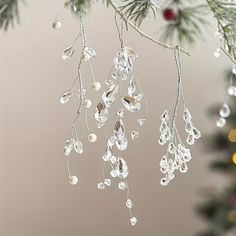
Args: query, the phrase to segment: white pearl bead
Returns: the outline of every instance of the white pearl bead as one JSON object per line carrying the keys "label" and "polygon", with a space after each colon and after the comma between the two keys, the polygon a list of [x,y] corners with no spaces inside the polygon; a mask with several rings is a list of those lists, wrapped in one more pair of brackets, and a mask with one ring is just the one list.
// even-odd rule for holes
{"label": "white pearl bead", "polygon": [[72,185],[76,185],[78,182],[78,177],[76,176],[70,176],[69,179],[69,183]]}
{"label": "white pearl bead", "polygon": [[88,137],[88,141],[92,143],[96,142],[97,138],[96,134],[92,133],[93,134],[89,134]]}
{"label": "white pearl bead", "polygon": [[94,91],[99,91],[101,88],[101,84],[100,83],[96,81],[96,82],[93,83],[92,87]]}
{"label": "white pearl bead", "polygon": [[92,105],[92,101],[88,99],[86,99],[84,103],[85,106],[88,110]]}
{"label": "white pearl bead", "polygon": [[62,27],[62,23],[60,21],[56,20],[52,23],[53,30],[54,28],[56,30],[61,28]]}

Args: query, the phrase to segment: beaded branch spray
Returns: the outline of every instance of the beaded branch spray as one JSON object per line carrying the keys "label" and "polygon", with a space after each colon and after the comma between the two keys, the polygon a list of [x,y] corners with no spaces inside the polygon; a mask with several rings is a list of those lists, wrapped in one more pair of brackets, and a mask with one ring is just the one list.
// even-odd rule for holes
{"label": "beaded branch spray", "polygon": [[219,113],[219,117],[216,123],[216,126],[220,128],[224,127],[226,125],[226,121],[229,116],[230,116],[231,112],[230,106],[228,101],[230,96],[236,96],[236,85],[235,81],[236,75],[236,69],[234,68],[233,67],[232,71],[228,88],[228,94],[226,96],[225,100],[220,109]]}
{"label": "beaded branch spray", "polygon": [[[84,88],[82,75],[81,70],[82,65],[86,63],[89,67],[91,73],[90,77],[92,78],[92,87],[94,91],[99,91],[101,87],[101,84],[95,80],[93,69],[91,62],[96,56],[96,52],[91,48],[87,46],[87,42],[85,34],[85,29],[82,14],[80,14],[80,30],[77,36],[73,42],[71,46],[67,47],[62,54],[62,59],[67,60],[71,58],[75,53],[74,47],[79,38],[81,38],[82,44],[82,51],[80,55],[79,60],[77,71],[77,74],[69,89],[70,90],[65,91],[60,98],[60,103],[64,105],[70,102],[74,94],[78,99],[78,106],[76,114],[74,119],[72,123],[71,131],[69,137],[66,141],[64,147],[64,154],[66,158],[66,163],[69,179],[69,183],[72,185],[76,185],[78,182],[78,177],[71,174],[69,162],[70,157],[73,151],[77,154],[82,154],[84,149],[83,148],[83,144],[81,140],[77,131],[77,122],[83,113],[85,117],[85,122],[88,132],[88,141],[92,143],[96,142],[97,138],[96,134],[91,133],[88,122],[88,109],[92,107],[92,102],[87,96],[87,90]],[[61,27],[61,24],[58,19],[58,13],[55,20],[52,25],[55,30]]]}
{"label": "beaded branch spray", "polygon": [[192,159],[190,149],[185,146],[181,139],[178,131],[176,125],[176,121],[179,104],[182,99],[184,109],[183,114],[183,119],[185,122],[185,130],[187,133],[187,138],[186,140],[187,144],[192,145],[196,142],[194,141],[201,137],[200,131],[195,127],[192,121],[192,117],[188,108],[186,107],[184,97],[182,82],[182,67],[180,57],[180,51],[177,45],[174,54],[175,61],[177,68],[178,76],[178,80],[177,91],[172,104],[169,110],[165,110],[161,117],[160,135],[159,142],[160,145],[167,145],[167,151],[165,155],[161,158],[160,165],[160,170],[165,176],[161,179],[160,184],[164,186],[168,185],[170,181],[174,179],[175,175],[175,171],[178,170],[182,173],[187,173],[188,169],[187,163]]}
{"label": "beaded branch spray", "polygon": [[[123,21],[120,30],[116,20],[116,24],[121,44],[121,48],[113,60],[113,64],[109,78],[106,82],[108,88],[102,95],[102,99],[98,104],[95,113],[95,118],[97,122],[98,128],[105,127],[105,130],[107,141],[105,152],[102,158],[104,162],[103,167],[103,181],[97,184],[98,189],[105,190],[111,186],[112,182],[110,178],[106,176],[106,167],[109,167],[110,177],[118,179],[118,188],[123,191],[126,191],[126,202],[125,204],[129,210],[130,216],[130,223],[134,226],[137,222],[137,218],[133,216],[132,210],[133,206],[133,202],[130,197],[129,185],[127,179],[129,172],[128,166],[124,158],[114,154],[115,149],[122,152],[126,150],[128,146],[128,138],[124,123],[125,109],[130,112],[134,113],[140,111],[143,105],[145,113],[144,117],[137,119],[138,129],[131,132],[131,140],[138,138],[139,130],[146,120],[147,116],[147,105],[146,100],[139,83],[135,75],[135,66],[134,64],[137,56],[132,49],[128,47],[124,47],[122,35],[123,29]],[[116,121],[111,136],[108,136],[106,126],[111,110],[115,110]],[[125,91],[125,95],[122,95],[123,89],[121,90],[122,85],[128,82],[128,87]]]}

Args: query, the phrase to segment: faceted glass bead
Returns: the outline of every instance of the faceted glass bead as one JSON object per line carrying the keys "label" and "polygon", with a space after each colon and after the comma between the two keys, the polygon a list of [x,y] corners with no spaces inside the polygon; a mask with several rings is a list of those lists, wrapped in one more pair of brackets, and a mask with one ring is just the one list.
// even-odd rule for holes
{"label": "faceted glass bead", "polygon": [[83,53],[83,58],[87,63],[90,59],[94,59],[96,57],[96,53],[92,48],[86,47],[85,46]]}
{"label": "faceted glass bead", "polygon": [[116,170],[112,170],[110,173],[110,175],[114,178],[118,176],[118,174]]}
{"label": "faceted glass bead", "polygon": [[186,122],[185,129],[187,133],[190,133],[192,131],[193,127],[193,125],[191,121],[187,121],[189,122]]}
{"label": "faceted glass bead", "polygon": [[88,141],[92,143],[96,142],[97,141],[97,137],[96,134],[92,133],[93,134],[89,134],[88,137]]}
{"label": "faceted glass bead", "polygon": [[119,90],[119,86],[117,85],[112,85],[107,91],[103,93],[102,98],[102,99],[104,102],[108,107],[111,106],[111,105],[115,100]]}
{"label": "faceted glass bead", "polygon": [[228,104],[224,103],[221,108],[219,114],[220,112],[220,116],[224,118],[226,118],[230,116],[231,111]]}
{"label": "faceted glass bead", "polygon": [[121,182],[118,184],[118,188],[122,190],[124,190],[128,187],[127,186],[125,182]]}
{"label": "faceted glass bead", "polygon": [[164,156],[161,158],[160,165],[161,167],[164,166],[168,165],[167,164],[167,158],[168,157]]}
{"label": "faceted glass bead", "polygon": [[140,118],[142,119],[138,119],[138,122],[140,126],[143,126],[144,122],[145,124],[146,119],[144,118]]}
{"label": "faceted glass bead", "polygon": [[52,28],[56,30],[61,28],[62,27],[62,23],[60,21],[56,20],[52,23]]}
{"label": "faceted glass bead", "polygon": [[197,139],[201,138],[201,132],[197,129],[194,127],[192,130],[192,132],[194,136],[195,139]]}
{"label": "faceted glass bead", "polygon": [[133,206],[133,201],[132,203],[131,199],[127,199],[126,204],[127,208],[131,209]]}
{"label": "faceted glass bead", "polygon": [[110,159],[112,156],[112,150],[111,146],[107,145],[104,156],[103,155],[103,160],[106,161],[110,161]]}
{"label": "faceted glass bead", "polygon": [[162,166],[161,168],[160,166],[160,171],[164,174],[165,174],[169,171],[168,170],[167,166]]}
{"label": "faceted glass bead", "polygon": [[104,182],[105,185],[107,186],[111,186],[111,180],[109,179],[105,179]]}
{"label": "faceted glass bead", "polygon": [[69,156],[74,146],[75,140],[74,138],[70,138],[65,142],[64,151],[65,156]]}
{"label": "faceted glass bead", "polygon": [[180,170],[181,173],[187,173],[188,169],[186,162],[182,162],[182,163],[179,170]]}
{"label": "faceted glass bead", "polygon": [[163,122],[165,122],[169,121],[169,119],[168,110],[165,110],[161,116],[162,117],[160,117]]}
{"label": "faceted glass bead", "polygon": [[164,135],[161,135],[158,141],[160,145],[166,145],[164,144],[168,141],[167,140]]}
{"label": "faceted glass bead", "polygon": [[226,122],[225,118],[220,117],[216,123],[217,127],[219,127],[220,128],[225,126]]}
{"label": "faceted glass bead", "polygon": [[74,52],[74,50],[72,46],[71,46],[67,48],[63,51],[62,55],[62,59],[65,60],[69,59],[73,56]]}
{"label": "faceted glass bead", "polygon": [[75,152],[79,153],[80,154],[84,153],[83,152],[83,145],[81,141],[77,140],[74,144],[74,148]]}
{"label": "faceted glass bead", "polygon": [[72,185],[76,185],[78,182],[78,177],[76,176],[70,176],[69,179],[69,183]]}
{"label": "faceted glass bead", "polygon": [[135,93],[136,89],[136,87],[134,79],[132,78],[129,83],[128,90],[128,95],[131,97],[133,97]]}
{"label": "faceted glass bead", "polygon": [[166,122],[162,122],[160,128],[160,132],[162,133],[166,132],[165,131],[168,127]]}
{"label": "faceted glass bead", "polygon": [[126,178],[128,176],[129,172],[128,166],[127,165],[124,159],[123,158],[119,158],[119,160],[117,164],[116,169],[115,169],[119,178]]}
{"label": "faceted glass bead", "polygon": [[104,125],[108,118],[109,112],[108,114],[108,109],[106,105],[102,100],[101,102],[99,102],[96,108],[95,115],[95,120],[96,118],[98,128],[100,128]]}
{"label": "faceted glass bead", "polygon": [[139,101],[136,99],[132,97],[123,97],[122,100],[123,105],[130,111],[133,112],[139,111],[141,109],[141,105],[140,101]]}
{"label": "faceted glass bead", "polygon": [[168,152],[171,154],[174,154],[176,150],[176,148],[173,142],[169,142],[168,148]]}
{"label": "faceted glass bead", "polygon": [[139,135],[138,131],[132,131],[131,133],[131,137],[133,140],[139,137],[137,136]]}
{"label": "faceted glass bead", "polygon": [[160,180],[160,184],[163,186],[167,186],[169,183],[169,179],[165,177]]}
{"label": "faceted glass bead", "polygon": [[92,86],[92,87],[94,91],[99,91],[101,88],[101,84],[99,82],[95,81]]}
{"label": "faceted glass bead", "polygon": [[105,84],[108,86],[114,85],[114,84],[113,80],[105,80]]}
{"label": "faceted glass bead", "polygon": [[127,149],[128,145],[128,141],[126,137],[122,138],[124,139],[118,140],[116,141],[116,145],[119,150],[123,151]]}
{"label": "faceted glass bead", "polygon": [[115,124],[114,131],[113,130],[114,135],[117,140],[122,140],[125,136],[125,128],[123,122],[121,118],[119,118],[116,122]]}
{"label": "faceted glass bead", "polygon": [[117,114],[119,117],[123,118],[124,116],[124,109],[120,108],[122,109],[118,109]]}
{"label": "faceted glass bead", "polygon": [[66,91],[60,98],[60,102],[61,104],[65,104],[69,103],[70,99],[71,99],[72,95],[71,91]]}
{"label": "faceted glass bead", "polygon": [[111,163],[114,164],[117,162],[117,158],[114,156],[113,155],[110,159]]}
{"label": "faceted glass bead", "polygon": [[105,185],[102,181],[101,183],[98,183],[97,188],[100,189],[100,190],[105,189]]}
{"label": "faceted glass bead", "polygon": [[188,109],[186,108],[185,107],[183,114],[183,119],[186,121],[190,121],[192,117]]}
{"label": "faceted glass bead", "polygon": [[189,133],[186,141],[189,145],[194,145],[195,141],[195,139],[193,133]]}
{"label": "faceted glass bead", "polygon": [[136,217],[132,217],[130,220],[132,226],[135,226],[137,224],[137,220]]}
{"label": "faceted glass bead", "polygon": [[142,98],[143,98],[143,94],[142,93],[138,93],[133,96],[134,98],[135,99],[140,102],[141,102]]}

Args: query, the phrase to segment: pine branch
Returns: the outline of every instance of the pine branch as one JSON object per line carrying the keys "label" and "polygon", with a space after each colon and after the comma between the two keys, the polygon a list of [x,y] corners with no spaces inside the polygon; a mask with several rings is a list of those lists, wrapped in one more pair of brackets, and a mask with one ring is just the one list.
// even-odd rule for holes
{"label": "pine branch", "polygon": [[218,25],[218,30],[221,35],[222,35],[223,39],[223,52],[230,58],[232,62],[236,64],[236,1],[227,2],[223,0],[206,0],[217,21]]}
{"label": "pine branch", "polygon": [[5,30],[7,30],[8,29],[10,25],[14,26],[16,21],[18,24],[19,22],[19,15],[18,4],[18,0],[0,0],[0,30],[1,28]]}

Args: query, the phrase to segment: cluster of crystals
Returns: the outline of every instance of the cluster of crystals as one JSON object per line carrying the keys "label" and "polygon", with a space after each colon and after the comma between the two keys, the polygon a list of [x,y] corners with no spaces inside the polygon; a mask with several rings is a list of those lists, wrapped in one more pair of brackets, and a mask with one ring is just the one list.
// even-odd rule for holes
{"label": "cluster of crystals", "polygon": [[[216,123],[217,127],[221,128],[225,126],[226,124],[226,119],[230,116],[231,112],[231,110],[229,106],[226,102],[224,102],[220,109],[219,113],[219,117]],[[230,84],[228,88],[228,95],[231,96],[236,96],[236,87],[233,83],[233,79],[235,78],[236,74],[236,69],[234,68],[233,67],[232,72]]]}
{"label": "cluster of crystals", "polygon": [[[130,221],[133,226],[137,223],[137,219],[136,218],[132,216],[131,208],[133,207],[133,203],[131,199],[129,197],[127,180],[125,179],[127,178],[129,173],[129,169],[127,164],[125,160],[121,157],[117,157],[113,155],[113,148],[116,146],[118,150],[123,151],[127,149],[128,145],[128,141],[125,134],[125,129],[124,125],[123,120],[124,111],[120,108],[117,113],[118,114],[118,118],[115,124],[113,132],[113,135],[108,139],[107,144],[105,151],[105,153],[103,156],[103,160],[104,162],[109,164],[111,168],[110,175],[113,178],[117,178],[122,180],[118,183],[118,188],[121,190],[126,190],[127,192],[127,198],[126,205],[128,209],[129,209],[131,213],[131,217]],[[111,186],[111,181],[109,178],[105,178],[103,182],[98,183],[98,189],[105,189]]]}
{"label": "cluster of crystals", "polygon": [[[181,140],[179,136],[175,125],[175,121],[171,122],[168,110],[166,110],[161,116],[160,136],[159,141],[159,145],[163,145],[167,144],[168,146],[166,155],[161,158],[160,165],[160,171],[165,175],[160,182],[162,186],[166,186],[175,177],[174,173],[177,169],[182,173],[186,173],[188,169],[187,163],[192,159],[190,149],[186,148]],[[186,123],[185,126],[185,130],[187,133],[187,137],[186,141],[189,145],[193,145],[197,139],[201,137],[200,131],[194,126],[192,121],[192,117],[188,109],[185,106],[183,114],[183,118]]]}
{"label": "cluster of crystals", "polygon": [[[108,120],[109,114],[109,109],[115,101],[117,96],[119,92],[119,80],[129,80],[128,95],[120,98],[124,106],[128,111],[133,112],[138,112],[141,108],[141,103],[143,98],[143,94],[138,90],[134,76],[133,71],[134,67],[134,63],[137,57],[137,56],[132,49],[128,47],[124,47],[119,51],[114,59],[113,64],[113,68],[112,75],[110,79],[106,81],[106,85],[110,87],[102,94],[102,100],[98,104],[95,113],[95,120],[96,118],[98,129],[105,125],[106,121]],[[138,131],[132,131],[131,134],[132,139],[136,139],[138,136]],[[145,117],[137,120],[141,127],[145,121]],[[123,112],[123,109],[120,110]]]}

